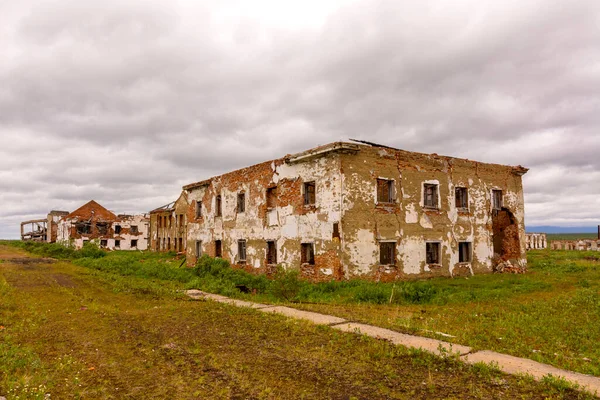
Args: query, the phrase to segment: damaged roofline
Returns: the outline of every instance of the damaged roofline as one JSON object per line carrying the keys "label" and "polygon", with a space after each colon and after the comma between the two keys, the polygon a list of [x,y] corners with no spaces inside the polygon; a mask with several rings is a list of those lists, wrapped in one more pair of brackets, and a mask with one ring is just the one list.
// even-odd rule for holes
{"label": "damaged roofline", "polygon": [[360,149],[358,145],[350,143],[344,142],[335,142],[330,144],[318,147],[302,152],[291,155],[286,156],[284,159],[286,163],[290,164],[303,161],[310,158],[314,157],[318,157],[332,152],[337,152],[337,151],[349,153],[357,153]]}

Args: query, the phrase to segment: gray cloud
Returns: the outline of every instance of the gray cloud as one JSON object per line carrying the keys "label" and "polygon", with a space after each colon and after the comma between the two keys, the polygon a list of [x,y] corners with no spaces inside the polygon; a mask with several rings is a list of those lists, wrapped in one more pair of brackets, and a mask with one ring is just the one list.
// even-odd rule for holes
{"label": "gray cloud", "polygon": [[417,1],[401,2],[389,0],[307,1],[300,4],[258,0],[251,5],[238,0],[165,2],[159,1],[29,0],[0,3],[3,24],[0,28],[0,198],[0,237],[17,237],[18,221],[44,214],[48,209],[73,209],[92,198],[118,212],[144,212],[175,199],[182,185],[233,169],[353,136],[409,150],[432,152],[496,163],[521,164],[532,169],[524,178],[528,225],[595,225],[600,219],[600,156],[600,99],[597,94],[600,86],[600,6],[595,0],[567,1]]}

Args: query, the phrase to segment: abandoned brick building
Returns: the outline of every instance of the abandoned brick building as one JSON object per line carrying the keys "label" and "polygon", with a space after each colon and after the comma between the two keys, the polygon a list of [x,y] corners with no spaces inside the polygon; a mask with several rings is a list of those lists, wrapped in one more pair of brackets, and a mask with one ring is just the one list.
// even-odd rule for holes
{"label": "abandoned brick building", "polygon": [[187,220],[188,205],[186,192],[182,192],[179,198],[175,201],[150,212],[151,239],[151,249],[155,251],[169,251],[184,252],[187,246],[186,226]]}
{"label": "abandoned brick building", "polygon": [[79,249],[87,242],[92,242],[103,248],[122,250],[147,250],[148,244],[149,218],[145,215],[116,215],[93,200],[70,213],[62,217],[58,223],[57,236],[57,242],[66,245],[71,245]]}
{"label": "abandoned brick building", "polygon": [[235,266],[251,271],[271,273],[276,265],[299,269],[302,275],[313,280],[346,279],[357,277],[379,280],[389,280],[420,276],[451,276],[490,272],[496,264],[507,263],[522,267],[526,266],[522,177],[527,168],[484,163],[433,154],[415,153],[373,144],[337,142],[252,166],[184,186],[182,194],[176,202],[151,213],[151,249],[185,251],[190,266],[202,253],[227,259]]}

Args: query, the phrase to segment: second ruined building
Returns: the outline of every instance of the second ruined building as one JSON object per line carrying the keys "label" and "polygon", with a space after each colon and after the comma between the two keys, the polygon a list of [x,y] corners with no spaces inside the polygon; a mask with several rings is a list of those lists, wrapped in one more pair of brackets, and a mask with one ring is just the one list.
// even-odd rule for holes
{"label": "second ruined building", "polygon": [[522,177],[526,168],[482,163],[463,159],[405,151],[377,145],[337,142],[245,168],[185,186],[177,201],[151,212],[150,245],[154,251],[174,250],[186,253],[190,266],[203,254],[225,258],[235,266],[259,273],[272,273],[276,265],[299,269],[302,275],[312,280],[347,279],[357,277],[379,280],[389,280],[420,276],[451,276],[490,272],[499,264],[521,267],[526,266]]}

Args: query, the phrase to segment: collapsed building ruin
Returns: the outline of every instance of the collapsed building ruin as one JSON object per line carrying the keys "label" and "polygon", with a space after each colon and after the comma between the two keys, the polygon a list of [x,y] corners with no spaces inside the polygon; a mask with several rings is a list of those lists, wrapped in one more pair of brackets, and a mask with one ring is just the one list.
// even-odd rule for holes
{"label": "collapsed building ruin", "polygon": [[51,243],[58,243],[80,249],[87,242],[94,243],[102,248],[117,250],[147,250],[148,246],[149,219],[147,215],[128,215],[122,214],[116,215],[93,200],[87,203],[71,213],[67,211],[52,211],[48,214],[46,219],[27,221],[21,223],[21,241],[41,241]]}
{"label": "collapsed building ruin", "polygon": [[147,250],[148,244],[149,218],[145,215],[128,215],[122,214],[116,215],[93,200],[92,200],[59,220],[57,242],[67,245],[73,246],[78,249],[83,247],[86,242],[96,243],[101,248],[124,250]]}
{"label": "collapsed building ruin", "polygon": [[150,248],[155,251],[175,250],[186,253],[188,265],[193,265],[202,254],[224,258],[236,267],[259,273],[272,273],[277,265],[299,270],[304,277],[315,281],[358,277],[385,281],[418,276],[452,276],[491,272],[496,267],[526,268],[526,245],[522,177],[528,170],[520,166],[505,166],[431,154],[416,153],[365,142],[355,143],[337,142],[255,165],[184,186],[179,200],[150,212]]}
{"label": "collapsed building ruin", "polygon": [[48,213],[46,218],[21,222],[21,241],[33,241],[53,243],[57,240],[57,229],[59,220],[70,213],[66,211],[58,211],[54,210]]}
{"label": "collapsed building ruin", "polygon": [[545,233],[526,233],[526,250],[542,249],[546,249],[548,245],[547,244],[547,237]]}

